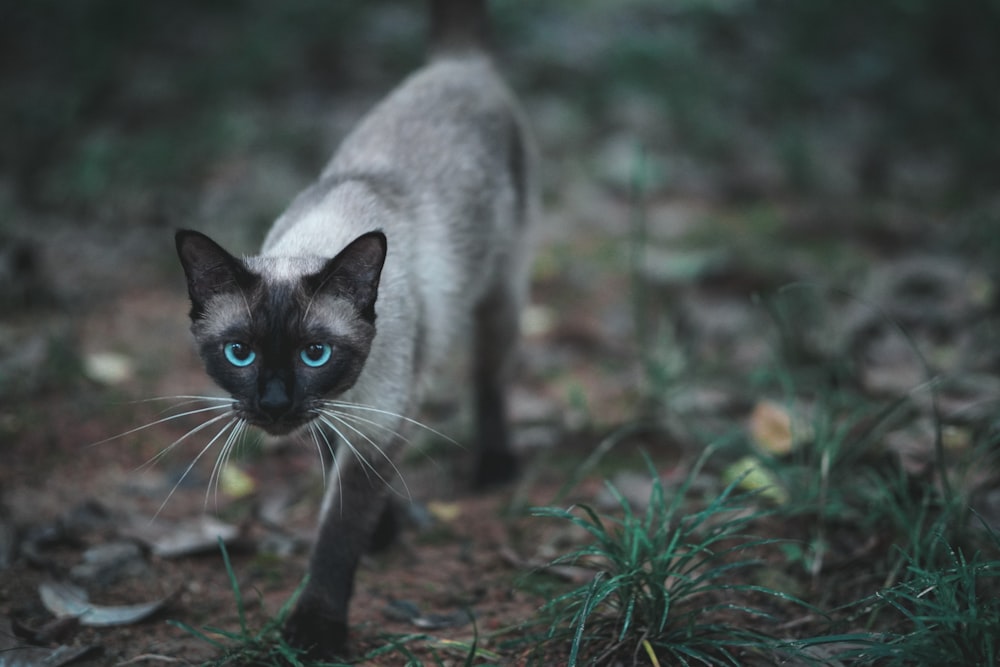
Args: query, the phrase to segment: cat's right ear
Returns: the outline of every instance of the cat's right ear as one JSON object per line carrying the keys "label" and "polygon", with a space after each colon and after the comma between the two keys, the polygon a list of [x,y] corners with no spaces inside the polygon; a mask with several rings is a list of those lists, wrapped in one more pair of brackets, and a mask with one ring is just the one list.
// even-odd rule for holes
{"label": "cat's right ear", "polygon": [[237,291],[248,287],[253,282],[253,278],[240,261],[204,234],[191,230],[178,230],[175,236],[176,249],[187,279],[188,291],[192,306],[190,313],[191,319],[198,319],[204,312],[206,304],[212,297],[222,293]]}
{"label": "cat's right ear", "polygon": [[376,317],[374,307],[377,296],[381,273],[387,253],[387,240],[385,234],[380,231],[373,231],[362,235],[354,240],[335,257],[329,260],[320,272],[306,278],[307,283],[312,291],[327,290],[339,296],[345,296],[351,300],[360,313],[372,323]]}

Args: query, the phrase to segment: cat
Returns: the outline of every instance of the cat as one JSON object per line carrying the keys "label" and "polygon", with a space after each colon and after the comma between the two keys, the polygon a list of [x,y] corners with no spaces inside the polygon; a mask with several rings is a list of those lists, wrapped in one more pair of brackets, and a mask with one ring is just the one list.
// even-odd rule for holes
{"label": "cat", "polygon": [[464,344],[471,345],[471,375],[478,445],[473,484],[480,487],[511,480],[517,473],[517,458],[511,451],[505,396],[517,345],[519,313],[526,299],[530,253],[529,231],[537,215],[536,152],[519,105],[495,69],[489,47],[486,0],[432,0],[429,60],[375,107],[344,140],[317,180],[298,195],[268,231],[259,255],[237,259],[202,232],[179,230],[175,245],[187,280],[192,333],[207,373],[232,397],[230,417],[238,430],[251,424],[277,437],[302,432],[337,448],[310,561],[308,581],[283,630],[287,640],[313,657],[340,657],[347,649],[349,604],[357,565],[388,509],[388,485],[398,474],[393,461],[404,443],[426,387]]}

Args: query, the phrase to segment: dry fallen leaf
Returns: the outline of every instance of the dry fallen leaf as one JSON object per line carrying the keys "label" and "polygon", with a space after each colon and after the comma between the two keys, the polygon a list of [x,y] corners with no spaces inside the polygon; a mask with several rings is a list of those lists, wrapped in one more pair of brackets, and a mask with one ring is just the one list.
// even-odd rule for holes
{"label": "dry fallen leaf", "polygon": [[84,374],[93,381],[103,385],[116,385],[124,383],[134,376],[134,365],[131,359],[124,355],[108,352],[91,353],[83,358],[83,364]]}
{"label": "dry fallen leaf", "polygon": [[792,450],[794,441],[791,415],[785,408],[771,401],[759,401],[755,407],[750,417],[749,426],[751,436],[755,444],[761,449],[769,454],[779,456],[787,454]]}
{"label": "dry fallen leaf", "polygon": [[778,504],[782,504],[788,501],[787,493],[774,473],[763,466],[761,462],[752,456],[746,456],[727,466],[723,471],[722,478],[725,483],[729,484],[742,477],[739,483],[739,487],[745,490],[758,492],[761,496]]}
{"label": "dry fallen leaf", "polygon": [[97,605],[90,602],[87,594],[82,588],[66,582],[50,581],[39,584],[39,594],[46,609],[58,617],[76,617],[83,626],[111,626],[132,624],[145,619],[158,611],[165,605],[169,598],[162,598],[151,602],[132,605],[117,605],[113,606]]}
{"label": "dry fallen leaf", "polygon": [[452,503],[437,501],[431,501],[427,503],[427,511],[436,519],[445,523],[449,523],[457,519],[461,513],[461,506],[456,503]]}
{"label": "dry fallen leaf", "polygon": [[942,430],[942,438],[944,446],[949,450],[954,452],[967,451],[971,446],[973,438],[972,430],[967,427],[963,427],[952,425],[946,425]]}
{"label": "dry fallen leaf", "polygon": [[153,522],[137,519],[126,531],[128,536],[138,540],[149,546],[153,554],[162,558],[177,558],[217,550],[220,539],[228,545],[240,535],[239,527],[226,523],[207,515],[200,516],[175,522],[160,520]]}
{"label": "dry fallen leaf", "polygon": [[469,609],[461,609],[445,613],[423,613],[415,603],[407,600],[399,600],[391,599],[383,609],[383,614],[388,618],[407,622],[418,628],[425,630],[437,630],[465,626],[474,620],[474,614]]}
{"label": "dry fallen leaf", "polygon": [[223,467],[219,477],[220,481],[220,486],[225,494],[233,498],[241,498],[251,494],[255,491],[256,485],[254,478],[234,464],[230,463]]}

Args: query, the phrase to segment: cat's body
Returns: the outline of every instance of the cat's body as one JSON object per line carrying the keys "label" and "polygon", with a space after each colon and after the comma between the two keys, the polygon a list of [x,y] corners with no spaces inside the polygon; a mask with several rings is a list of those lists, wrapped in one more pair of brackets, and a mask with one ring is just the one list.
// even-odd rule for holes
{"label": "cat's body", "polygon": [[317,181],[298,196],[269,232],[259,256],[237,259],[197,232],[178,232],[177,245],[192,297],[192,330],[209,374],[234,397],[234,416],[279,436],[303,429],[319,442],[339,443],[310,567],[310,580],[285,628],[289,639],[323,657],[344,651],[348,606],[356,567],[387,505],[387,484],[396,472],[392,459],[402,445],[426,384],[462,346],[470,346],[479,457],[475,473],[478,485],[507,480],[515,473],[507,433],[504,396],[527,280],[526,234],[535,209],[532,150],[516,105],[485,52],[474,46],[485,20],[484,2],[438,0],[431,6],[441,50],[363,119],[342,144]]}
{"label": "cat's body", "polygon": [[372,354],[381,361],[366,371],[347,399],[370,405],[379,403],[396,412],[409,411],[410,387],[421,384],[454,353],[454,344],[471,339],[474,311],[492,292],[513,291],[509,296],[516,304],[522,300],[525,212],[530,194],[526,192],[524,147],[518,125],[488,59],[471,55],[465,60],[439,59],[404,82],[348,136],[318,182],[301,194],[269,232],[261,253],[264,257],[334,256],[353,240],[367,231],[382,230],[389,238],[389,253],[381,274],[376,337]]}

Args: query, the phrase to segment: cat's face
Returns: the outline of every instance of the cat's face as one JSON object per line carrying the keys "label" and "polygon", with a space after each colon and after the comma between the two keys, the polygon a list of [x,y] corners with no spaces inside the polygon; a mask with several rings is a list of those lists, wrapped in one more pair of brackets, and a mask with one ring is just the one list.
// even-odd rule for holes
{"label": "cat's face", "polygon": [[375,335],[375,301],[386,250],[386,237],[379,232],[362,235],[334,258],[235,258],[206,236],[194,231],[179,231],[176,237],[178,253],[188,281],[193,333],[208,374],[233,397],[236,415],[274,435],[288,434],[317,417],[325,399],[333,398],[351,387],[360,375]]}

